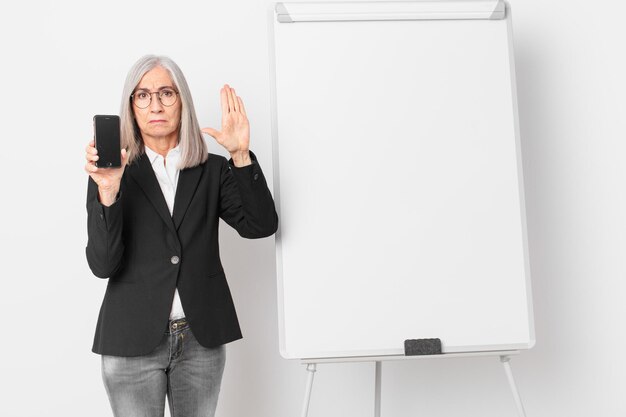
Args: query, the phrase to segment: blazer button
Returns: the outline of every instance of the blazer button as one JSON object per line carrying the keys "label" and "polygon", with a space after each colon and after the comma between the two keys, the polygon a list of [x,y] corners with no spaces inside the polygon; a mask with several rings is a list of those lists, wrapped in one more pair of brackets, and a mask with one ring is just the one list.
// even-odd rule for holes
{"label": "blazer button", "polygon": [[175,265],[179,263],[180,259],[178,256],[172,256],[171,259],[171,263]]}
{"label": "blazer button", "polygon": [[256,173],[253,175],[253,178],[255,181],[258,180],[259,175],[260,174]]}

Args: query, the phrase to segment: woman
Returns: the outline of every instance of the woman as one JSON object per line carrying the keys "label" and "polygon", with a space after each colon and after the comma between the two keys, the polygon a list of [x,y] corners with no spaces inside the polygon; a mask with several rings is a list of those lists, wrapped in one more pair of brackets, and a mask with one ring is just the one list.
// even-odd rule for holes
{"label": "woman", "polygon": [[[102,355],[103,379],[115,417],[163,416],[166,395],[172,417],[214,416],[225,359],[224,344],[242,337],[233,303],[219,257],[218,238],[219,217],[247,238],[260,238],[272,235],[276,231],[278,220],[272,197],[255,156],[249,149],[249,126],[243,102],[227,84],[221,90],[222,130],[200,129],[186,80],[178,66],[168,57],[146,56],[138,60],[128,73],[122,96],[121,117],[122,167],[105,169],[94,166],[99,157],[92,140],[86,148],[86,171],[89,175],[87,198],[88,224],[87,259],[93,274],[109,280],[100,311],[92,351]],[[209,134],[231,154],[231,160],[208,153],[201,132]]]}

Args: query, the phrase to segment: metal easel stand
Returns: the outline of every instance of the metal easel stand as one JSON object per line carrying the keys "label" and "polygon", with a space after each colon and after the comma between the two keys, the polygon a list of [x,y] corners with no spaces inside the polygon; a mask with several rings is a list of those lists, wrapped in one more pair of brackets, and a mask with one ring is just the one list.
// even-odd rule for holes
{"label": "metal easel stand", "polygon": [[514,399],[519,417],[524,417],[526,416],[520,396],[514,379],[509,361],[510,361],[510,356],[506,355],[501,355],[500,360],[503,365]]}
{"label": "metal easel stand", "polygon": [[316,363],[309,363],[306,368],[307,372],[307,382],[304,401],[302,413],[302,417],[307,417],[311,394],[314,376],[314,374],[316,371]]}
{"label": "metal easel stand", "polygon": [[499,356],[500,361],[503,365],[515,402],[518,417],[526,417],[525,411],[513,376],[510,364],[510,356],[519,353],[519,351],[511,351],[509,352],[484,352],[452,354],[417,356],[359,357],[336,359],[328,359],[302,360],[302,363],[307,365],[307,381],[303,407],[301,417],[307,417],[312,389],[313,381],[317,363],[361,362],[375,361],[375,392],[374,417],[381,417],[381,398],[382,376],[382,361],[395,360],[408,360],[458,357],[479,356]]}

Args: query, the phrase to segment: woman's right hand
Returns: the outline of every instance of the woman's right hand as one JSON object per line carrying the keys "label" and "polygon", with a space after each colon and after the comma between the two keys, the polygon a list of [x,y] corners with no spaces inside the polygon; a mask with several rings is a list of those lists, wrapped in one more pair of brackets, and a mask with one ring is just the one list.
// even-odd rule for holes
{"label": "woman's right hand", "polygon": [[99,196],[99,201],[105,206],[111,206],[115,201],[120,188],[120,184],[123,173],[128,160],[126,149],[121,149],[121,166],[118,168],[100,168],[96,167],[95,163],[99,158],[97,150],[95,146],[94,140],[91,140],[86,147],[86,158],[87,162],[85,166],[85,170],[98,186]]}

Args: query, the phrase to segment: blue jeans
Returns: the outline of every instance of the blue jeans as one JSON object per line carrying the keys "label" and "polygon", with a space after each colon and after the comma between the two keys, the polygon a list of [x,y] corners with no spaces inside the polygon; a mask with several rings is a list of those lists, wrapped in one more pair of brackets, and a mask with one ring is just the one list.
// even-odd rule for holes
{"label": "blue jeans", "polygon": [[115,417],[163,417],[166,395],[169,403],[171,417],[213,417],[217,404],[225,361],[225,345],[214,348],[205,348],[197,342],[185,318],[170,321],[160,343],[154,351],[147,355],[132,357],[102,355],[102,376],[112,409]]}

